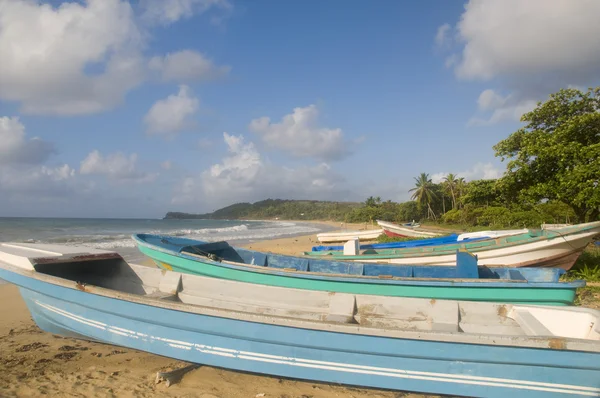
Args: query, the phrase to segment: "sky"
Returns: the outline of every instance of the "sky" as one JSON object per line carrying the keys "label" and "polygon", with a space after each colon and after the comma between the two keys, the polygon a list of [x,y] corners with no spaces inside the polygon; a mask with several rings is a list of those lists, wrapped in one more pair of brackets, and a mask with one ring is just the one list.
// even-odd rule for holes
{"label": "sky", "polygon": [[449,172],[469,180],[500,177],[506,168],[491,147],[521,127],[520,116],[561,88],[598,86],[600,79],[600,0],[480,0],[460,1],[268,0],[106,0],[66,1],[0,0],[0,216],[160,218],[168,211],[207,212],[232,204],[269,198],[362,201],[371,195],[396,201],[409,200],[415,177],[426,171],[438,183]]}

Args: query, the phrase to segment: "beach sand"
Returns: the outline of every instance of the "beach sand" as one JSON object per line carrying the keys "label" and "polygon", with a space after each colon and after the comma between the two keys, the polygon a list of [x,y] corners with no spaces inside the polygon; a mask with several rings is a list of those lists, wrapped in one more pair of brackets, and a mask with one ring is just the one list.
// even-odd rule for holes
{"label": "beach sand", "polygon": [[[188,365],[183,362],[126,348],[56,336],[42,331],[34,324],[17,288],[13,285],[3,284],[0,288],[0,397],[33,397],[49,395],[55,397],[91,396],[98,397],[154,397],[249,398],[256,397],[298,398],[365,397],[375,398],[428,397],[424,395],[368,389],[301,381],[237,372],[205,366],[200,367],[186,374],[180,382],[167,388],[164,383],[155,384],[156,372],[180,368]],[[311,235],[251,243],[246,245],[255,249],[291,254],[310,249],[316,242],[316,235]],[[348,228],[365,228],[361,225],[344,226]],[[328,224],[339,227],[339,223]]]}

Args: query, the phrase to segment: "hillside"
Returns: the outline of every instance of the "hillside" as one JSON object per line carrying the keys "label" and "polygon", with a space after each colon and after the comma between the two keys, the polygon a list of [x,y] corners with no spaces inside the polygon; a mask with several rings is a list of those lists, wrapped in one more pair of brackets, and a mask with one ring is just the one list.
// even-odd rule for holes
{"label": "hillside", "polygon": [[164,219],[271,219],[277,218],[284,219],[328,220],[344,220],[345,216],[354,209],[359,207],[363,204],[356,202],[335,202],[304,200],[294,200],[268,199],[253,203],[238,203],[222,208],[211,213],[199,214],[194,214],[178,212],[168,212]]}

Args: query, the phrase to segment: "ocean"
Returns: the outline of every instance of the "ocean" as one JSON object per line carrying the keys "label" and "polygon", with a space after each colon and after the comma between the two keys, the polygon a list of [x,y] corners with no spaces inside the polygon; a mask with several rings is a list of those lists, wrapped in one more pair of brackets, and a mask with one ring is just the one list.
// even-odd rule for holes
{"label": "ocean", "polygon": [[217,220],[110,219],[41,218],[0,218],[0,242],[11,241],[16,242],[49,243],[79,246],[118,251],[127,261],[137,262],[144,258],[135,247],[131,235],[135,233],[146,233],[172,235],[207,241],[225,240],[235,244],[242,244],[254,241],[316,233],[328,229],[324,225],[301,222],[275,221]]}

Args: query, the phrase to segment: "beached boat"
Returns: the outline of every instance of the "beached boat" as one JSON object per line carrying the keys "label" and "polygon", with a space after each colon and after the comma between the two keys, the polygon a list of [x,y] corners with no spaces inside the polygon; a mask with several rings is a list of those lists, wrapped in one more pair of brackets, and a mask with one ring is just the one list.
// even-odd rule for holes
{"label": "beached boat", "polygon": [[398,264],[425,265],[454,265],[456,250],[464,250],[477,255],[479,265],[492,266],[521,267],[558,267],[567,270],[571,268],[583,250],[595,237],[600,235],[600,221],[553,229],[534,230],[521,234],[465,243],[446,244],[437,246],[418,247],[399,249],[372,249],[360,251],[355,255],[345,255],[341,253],[321,252],[305,252],[306,255],[316,256],[320,254],[330,260],[341,261],[353,261]]}
{"label": "beached boat", "polygon": [[[444,244],[448,244],[460,242],[469,242],[479,240],[519,234],[528,232],[528,229],[521,229],[517,230],[491,231],[482,231],[458,234],[453,234],[440,237],[414,240],[383,243],[361,244],[360,247],[361,250],[372,249],[405,248],[409,247],[430,246],[435,246]],[[343,246],[327,246],[322,245],[312,247],[312,251],[339,251],[343,250]]]}
{"label": "beached boat", "polygon": [[382,228],[384,233],[388,236],[393,237],[431,237],[440,236],[441,234],[416,229],[418,226],[403,224],[405,225],[399,225],[394,223],[378,220],[376,220],[378,225]]}
{"label": "beached boat", "polygon": [[256,285],[178,273],[128,264],[117,253],[53,245],[19,244],[0,244],[0,278],[18,286],[37,326],[50,333],[118,345],[184,361],[255,373],[369,387],[463,396],[504,397],[511,395],[524,397],[598,396],[600,392],[600,312],[593,309],[414,299],[320,292],[265,286],[257,290]]}
{"label": "beached boat", "polygon": [[305,258],[266,253],[231,246],[226,242],[210,243],[178,237],[139,234],[133,236],[140,251],[152,259],[160,268],[193,274],[273,286],[361,294],[442,299],[485,301],[555,305],[568,305],[573,303],[577,288],[585,285],[585,281],[559,282],[559,277],[565,271],[557,269],[519,269],[478,267],[476,257],[462,251],[455,254],[456,267],[404,266],[346,262],[334,262],[316,258]]}
{"label": "beached boat", "polygon": [[380,236],[384,231],[381,229],[375,229],[373,230],[345,231],[330,232],[317,234],[317,239],[321,242],[327,243],[328,242],[341,242],[349,240],[354,238],[358,238],[364,240],[373,240]]}

